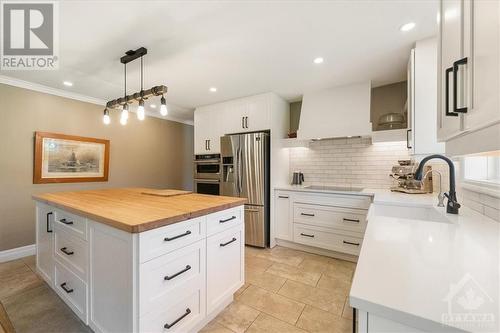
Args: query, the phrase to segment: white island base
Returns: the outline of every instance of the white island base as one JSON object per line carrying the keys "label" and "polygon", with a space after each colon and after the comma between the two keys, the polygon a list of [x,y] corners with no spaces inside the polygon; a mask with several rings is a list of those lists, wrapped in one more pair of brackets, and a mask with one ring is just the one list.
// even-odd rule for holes
{"label": "white island base", "polygon": [[233,295],[244,283],[244,220],[243,205],[139,233],[131,233],[76,215],[44,203],[37,202],[37,271],[79,317],[86,324],[95,332],[197,332],[233,301]]}

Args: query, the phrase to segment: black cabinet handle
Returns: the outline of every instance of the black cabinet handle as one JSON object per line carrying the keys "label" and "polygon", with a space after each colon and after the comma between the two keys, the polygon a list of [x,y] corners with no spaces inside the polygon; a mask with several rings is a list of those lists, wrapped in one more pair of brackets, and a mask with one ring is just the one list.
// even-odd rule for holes
{"label": "black cabinet handle", "polygon": [[357,326],[356,328],[357,320],[357,309],[355,308],[353,308],[353,316],[352,325],[353,329],[352,331],[353,333],[357,333]]}
{"label": "black cabinet handle", "polygon": [[310,237],[310,238],[314,238],[316,236],[308,234],[300,233],[301,236]]}
{"label": "black cabinet handle", "polygon": [[177,236],[171,237],[169,238],[170,237],[166,237],[165,236],[164,241],[170,241],[186,236],[191,234],[191,231],[187,230],[189,231],[186,231],[185,233],[177,235]]}
{"label": "black cabinet handle", "polygon": [[54,231],[50,229],[50,215],[53,215],[53,212],[50,212],[46,214],[46,229],[47,233],[51,233]]}
{"label": "black cabinet handle", "polygon": [[246,116],[245,119],[245,128],[248,129],[248,116]]}
{"label": "black cabinet handle", "polygon": [[164,326],[165,329],[169,329],[173,327],[176,324],[183,319],[192,312],[191,311],[188,307],[183,315],[182,315],[173,322],[170,324],[166,323]]}
{"label": "black cabinet handle", "polygon": [[69,251],[68,252],[67,247],[64,247],[60,249],[61,251],[62,252],[66,254],[67,255],[73,255],[74,253],[73,251]]}
{"label": "black cabinet handle", "polygon": [[165,275],[164,280],[168,280],[167,281],[172,279],[190,270],[191,268],[190,264],[189,266],[188,264],[185,268],[178,272],[170,276],[166,276]]}
{"label": "black cabinet handle", "polygon": [[72,225],[74,224],[73,221],[68,221],[68,220],[64,218],[59,221],[62,223],[68,225]]}
{"label": "black cabinet handle", "polygon": [[306,216],[313,217],[315,216],[315,214],[305,213],[301,213],[302,216]]}
{"label": "black cabinet handle", "polygon": [[220,220],[219,219],[219,223],[225,223],[230,221],[236,219],[236,216],[232,216],[232,217],[226,219]]}
{"label": "black cabinet handle", "polygon": [[361,244],[357,243],[346,241],[344,239],[343,243],[346,244],[358,246]]}
{"label": "black cabinet handle", "polygon": [[453,73],[453,67],[452,67],[445,69],[445,115],[448,116],[458,116],[458,114],[453,112],[450,112],[449,99],[449,75],[452,71]]}
{"label": "black cabinet handle", "polygon": [[467,65],[467,57],[461,59],[454,62],[453,65],[453,101],[454,105],[453,112],[456,113],[467,113],[468,109],[467,107],[459,108],[457,107],[458,103],[458,91],[457,87],[458,79],[458,70],[459,66],[463,65]]}
{"label": "black cabinet handle", "polygon": [[280,198],[287,199],[290,197],[286,196],[277,196]]}
{"label": "black cabinet handle", "polygon": [[359,223],[360,221],[359,219],[355,219],[343,218],[343,221],[350,222]]}
{"label": "black cabinet handle", "polygon": [[412,130],[410,129],[408,129],[406,134],[407,142],[407,149],[412,149],[412,145],[411,147],[409,143],[410,142],[409,135]]}
{"label": "black cabinet handle", "polygon": [[208,150],[210,150],[210,140],[211,142],[210,138],[208,141],[207,139],[208,145]]}
{"label": "black cabinet handle", "polygon": [[245,117],[242,117],[242,127],[244,130],[245,126]]}
{"label": "black cabinet handle", "polygon": [[237,240],[234,236],[232,239],[232,240],[229,241],[225,243],[220,243],[220,246],[223,247],[224,247],[236,241]]}
{"label": "black cabinet handle", "polygon": [[71,293],[75,290],[72,289],[69,289],[66,287],[67,283],[65,283],[67,282],[63,283],[59,286],[67,293]]}

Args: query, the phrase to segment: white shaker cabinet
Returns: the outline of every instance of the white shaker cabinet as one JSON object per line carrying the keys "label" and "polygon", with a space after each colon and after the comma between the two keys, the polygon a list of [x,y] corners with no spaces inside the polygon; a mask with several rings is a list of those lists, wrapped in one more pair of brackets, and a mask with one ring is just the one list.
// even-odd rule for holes
{"label": "white shaker cabinet", "polygon": [[54,234],[53,230],[55,211],[49,206],[41,203],[36,206],[36,242],[37,246],[36,251],[36,266],[39,273],[49,285],[53,285],[54,269],[54,262],[52,254],[53,250],[53,244]]}
{"label": "white shaker cabinet", "polygon": [[[439,58],[439,86],[438,96],[439,100],[438,137],[441,141],[446,141],[446,152],[454,155],[467,154],[500,149],[500,141],[493,148],[490,141],[498,139],[482,133],[491,133],[491,126],[500,127],[500,83],[500,5],[499,1],[479,0],[441,0],[439,8]],[[463,145],[464,141],[474,142],[474,145]]]}
{"label": "white shaker cabinet", "polygon": [[210,106],[197,108],[194,114],[194,148],[195,154],[209,154],[220,153],[220,148],[221,124],[222,118],[216,107]]}
{"label": "white shaker cabinet", "polygon": [[292,241],[293,237],[293,226],[291,222],[291,205],[290,207],[291,200],[289,192],[276,191],[274,201],[275,199],[275,212],[276,232],[275,237],[280,239]]}

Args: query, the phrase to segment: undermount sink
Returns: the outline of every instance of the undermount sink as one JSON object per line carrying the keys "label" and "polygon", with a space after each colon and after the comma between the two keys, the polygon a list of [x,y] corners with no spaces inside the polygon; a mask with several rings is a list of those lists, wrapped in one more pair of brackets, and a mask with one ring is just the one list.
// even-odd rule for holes
{"label": "undermount sink", "polygon": [[427,221],[431,222],[448,223],[452,222],[443,214],[433,207],[419,207],[409,206],[387,205],[378,205],[376,204],[371,206],[371,213],[375,216],[382,216],[405,219]]}

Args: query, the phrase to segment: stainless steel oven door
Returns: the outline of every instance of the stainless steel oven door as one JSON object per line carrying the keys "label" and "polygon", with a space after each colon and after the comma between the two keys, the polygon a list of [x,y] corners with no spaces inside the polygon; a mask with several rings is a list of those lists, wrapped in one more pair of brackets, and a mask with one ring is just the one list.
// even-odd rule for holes
{"label": "stainless steel oven door", "polygon": [[220,195],[220,180],[216,179],[195,179],[194,182],[194,190],[196,193],[214,195]]}
{"label": "stainless steel oven door", "polygon": [[221,169],[220,160],[206,160],[204,161],[195,161],[194,166],[195,170],[194,171],[194,179],[215,179],[220,180],[220,171]]}

